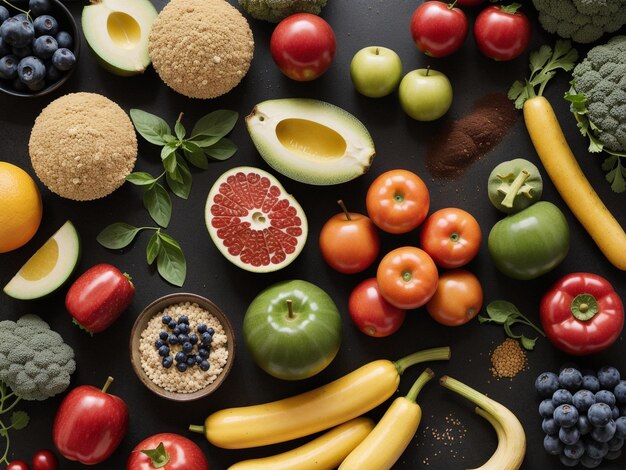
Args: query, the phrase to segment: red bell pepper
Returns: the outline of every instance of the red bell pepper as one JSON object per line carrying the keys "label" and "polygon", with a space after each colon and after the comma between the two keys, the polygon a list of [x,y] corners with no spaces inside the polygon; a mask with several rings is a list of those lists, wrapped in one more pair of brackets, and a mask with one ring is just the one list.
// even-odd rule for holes
{"label": "red bell pepper", "polygon": [[622,301],[608,280],[595,274],[583,272],[569,274],[557,281],[542,297],[540,305],[540,317],[543,328],[553,345],[565,352],[574,355],[584,355],[599,352],[609,347],[617,340],[624,326],[624,310]]}

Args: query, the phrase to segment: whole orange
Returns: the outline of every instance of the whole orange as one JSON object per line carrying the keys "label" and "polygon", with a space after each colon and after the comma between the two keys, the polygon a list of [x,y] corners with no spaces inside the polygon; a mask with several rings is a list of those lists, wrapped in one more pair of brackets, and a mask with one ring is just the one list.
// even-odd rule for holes
{"label": "whole orange", "polygon": [[0,253],[5,253],[16,249],[27,243],[35,234],[39,227],[42,217],[42,201],[39,188],[29,174],[17,166],[7,162],[0,162]]}

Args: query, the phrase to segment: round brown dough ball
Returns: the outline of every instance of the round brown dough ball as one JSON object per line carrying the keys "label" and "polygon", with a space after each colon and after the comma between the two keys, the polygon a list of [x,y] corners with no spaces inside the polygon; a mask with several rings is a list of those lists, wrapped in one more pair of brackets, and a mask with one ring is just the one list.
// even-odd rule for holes
{"label": "round brown dough ball", "polygon": [[251,30],[247,21],[239,11],[224,0],[171,0],[159,14],[152,26],[149,38],[149,54],[154,68],[164,83],[177,92],[191,98],[209,99],[223,95],[239,84],[248,71],[253,56],[254,42]]}
{"label": "round brown dough ball", "polygon": [[135,165],[138,151],[136,134],[130,118],[116,103],[101,95],[93,93],[79,92],[65,95],[55,100],[43,109],[35,121],[29,140],[29,151],[32,164],[37,176],[50,191],[62,197],[78,201],[94,200],[108,195],[123,184],[127,175],[131,173]]}

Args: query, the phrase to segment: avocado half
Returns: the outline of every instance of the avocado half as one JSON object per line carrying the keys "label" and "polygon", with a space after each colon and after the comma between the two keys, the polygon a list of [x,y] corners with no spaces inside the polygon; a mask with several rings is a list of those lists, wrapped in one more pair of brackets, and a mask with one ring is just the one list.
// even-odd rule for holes
{"label": "avocado half", "polygon": [[346,182],[366,173],[371,166],[375,153],[374,143],[370,134],[361,121],[343,109],[329,103],[313,99],[291,98],[264,101],[258,104],[246,118],[247,128],[253,142],[263,159],[274,169],[284,175],[297,181],[314,185],[331,185]]}
{"label": "avocado half", "polygon": [[91,0],[91,3],[83,8],[81,20],[83,32],[89,46],[103,67],[113,73],[122,76],[130,76],[144,72],[151,62],[148,52],[148,39],[151,27],[158,14],[152,3],[148,0]]}

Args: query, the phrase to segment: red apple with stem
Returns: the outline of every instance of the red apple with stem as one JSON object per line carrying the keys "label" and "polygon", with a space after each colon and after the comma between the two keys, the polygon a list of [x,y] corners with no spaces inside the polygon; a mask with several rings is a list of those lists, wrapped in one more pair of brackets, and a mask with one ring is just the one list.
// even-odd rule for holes
{"label": "red apple with stem", "polygon": [[125,435],[128,427],[128,408],[126,404],[120,397],[107,393],[109,387],[114,380],[109,376],[102,390],[90,385],[78,386],[68,393],[59,406],[53,423],[53,442],[60,453],[69,460],[77,461],[86,465],[93,465],[105,461],[116,449]]}
{"label": "red apple with stem", "polygon": [[366,279],[358,284],[352,291],[349,297],[348,308],[351,319],[360,331],[369,336],[374,337],[385,337],[390,335],[397,331],[402,325],[405,319],[406,311],[392,305],[382,297],[378,288],[377,280],[375,277]]}
{"label": "red apple with stem", "polygon": [[333,215],[324,225],[320,233],[319,242],[321,252],[324,259],[333,269],[346,274],[361,272],[371,265],[378,256],[380,247],[380,238],[376,227],[369,217],[359,213],[349,212],[341,199],[338,203],[343,212]]}

